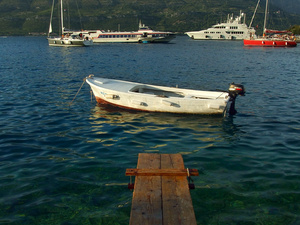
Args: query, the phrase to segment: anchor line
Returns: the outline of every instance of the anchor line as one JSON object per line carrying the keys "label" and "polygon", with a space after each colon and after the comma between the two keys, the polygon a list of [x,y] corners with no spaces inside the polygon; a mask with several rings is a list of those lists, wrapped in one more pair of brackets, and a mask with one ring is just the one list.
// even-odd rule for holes
{"label": "anchor line", "polygon": [[84,77],[83,82],[76,94],[73,99],[69,105],[70,108],[72,104],[80,91],[82,87],[86,81],[86,77],[85,79]]}

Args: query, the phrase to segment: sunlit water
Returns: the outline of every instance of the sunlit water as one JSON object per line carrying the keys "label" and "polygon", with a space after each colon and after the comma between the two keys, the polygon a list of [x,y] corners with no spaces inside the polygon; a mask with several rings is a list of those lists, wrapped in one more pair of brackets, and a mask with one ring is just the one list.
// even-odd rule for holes
{"label": "sunlit water", "polygon": [[[242,42],[195,41],[185,37],[178,37],[169,44],[103,44],[85,48],[71,48],[49,47],[45,37],[9,37],[0,39],[0,116],[0,224],[128,224],[130,215],[132,194],[127,188],[129,178],[124,176],[126,168],[136,168],[138,153],[182,153],[186,167],[199,169],[201,176],[193,178],[197,189],[191,191],[197,222],[202,225],[233,224],[246,225],[250,224],[299,225],[300,217],[300,75],[300,48],[244,48]],[[161,85],[204,90],[228,89],[230,82],[242,83],[246,88],[246,97],[238,97],[236,106],[238,114],[230,117],[160,114],[122,111],[98,106],[90,94],[89,86],[85,83],[71,106],[69,106],[83,82],[83,78],[90,74],[105,77]]]}

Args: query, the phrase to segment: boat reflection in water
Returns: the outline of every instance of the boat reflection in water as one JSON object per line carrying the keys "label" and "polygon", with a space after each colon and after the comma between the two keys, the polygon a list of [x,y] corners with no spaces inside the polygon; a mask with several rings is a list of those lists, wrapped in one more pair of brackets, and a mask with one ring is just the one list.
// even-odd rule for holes
{"label": "boat reflection in water", "polygon": [[131,111],[110,106],[111,105],[102,105],[98,104],[91,112],[90,122],[94,135],[94,139],[89,141],[100,143],[104,146],[109,147],[113,146],[128,151],[128,146],[134,146],[134,149],[129,150],[136,152],[141,151],[153,152],[151,151],[173,150],[184,154],[188,154],[199,151],[201,149],[211,147],[219,143],[228,141],[232,142],[234,138],[239,138],[240,130],[233,122],[233,118],[227,117],[210,116],[188,115],[182,115],[166,113],[152,113]]}

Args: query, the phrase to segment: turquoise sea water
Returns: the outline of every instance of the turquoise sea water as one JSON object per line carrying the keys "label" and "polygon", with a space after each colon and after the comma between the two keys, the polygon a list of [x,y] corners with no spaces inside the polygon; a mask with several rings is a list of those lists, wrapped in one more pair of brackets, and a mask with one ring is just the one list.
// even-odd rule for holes
{"label": "turquoise sea water", "polygon": [[[69,48],[49,47],[45,37],[16,37],[0,38],[0,116],[0,224],[128,224],[131,207],[132,192],[127,189],[129,178],[124,176],[126,168],[136,168],[138,153],[182,153],[186,167],[199,169],[201,176],[193,178],[197,189],[191,191],[197,221],[199,225],[231,224],[236,225],[300,225],[300,219],[300,92],[300,48],[245,48],[240,41],[229,42],[196,41],[180,36],[169,44],[104,44],[86,48]],[[238,97],[236,105],[238,113],[234,116],[225,118],[209,116],[161,114],[121,111],[97,105],[91,98],[89,86],[85,83],[70,108],[70,103],[83,82],[83,78],[89,74],[144,83],[204,90],[227,89],[231,82],[242,83],[246,88],[246,97]]]}

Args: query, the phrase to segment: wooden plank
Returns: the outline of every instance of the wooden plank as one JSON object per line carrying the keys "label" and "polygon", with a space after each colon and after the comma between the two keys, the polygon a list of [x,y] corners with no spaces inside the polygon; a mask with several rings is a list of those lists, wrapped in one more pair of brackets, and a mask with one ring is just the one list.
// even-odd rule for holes
{"label": "wooden plank", "polygon": [[[178,169],[176,168],[172,169],[166,168],[168,169],[135,169],[131,168],[133,169],[126,169],[126,171],[125,175],[128,176],[188,176],[188,172],[187,169]],[[188,169],[189,171],[189,175],[192,176],[198,176],[199,174],[199,173],[197,169]]]}
{"label": "wooden plank", "polygon": [[[186,177],[180,176],[162,176],[162,190],[163,212],[163,225],[196,225],[196,219],[188,186],[188,182]],[[180,154],[175,154],[171,155],[161,155],[161,168],[177,168],[184,169],[184,165],[182,157]]]}
{"label": "wooden plank", "polygon": [[[135,179],[135,188],[134,188],[132,204],[130,220],[130,225],[149,225],[153,224],[158,225],[162,225],[162,211],[161,207],[162,203],[161,198],[161,176],[137,176]],[[137,168],[142,169],[149,168],[160,169],[160,154],[139,154],[138,163]]]}
{"label": "wooden plank", "polygon": [[169,171],[167,176],[145,176],[137,175],[135,178],[135,188],[133,194],[132,206],[130,220],[130,225],[197,225],[191,198],[188,186],[188,182],[186,176],[170,176],[170,172],[185,170],[183,160],[181,154],[149,154],[141,153],[138,158],[137,173],[141,172],[141,174],[159,169],[163,173]]}

